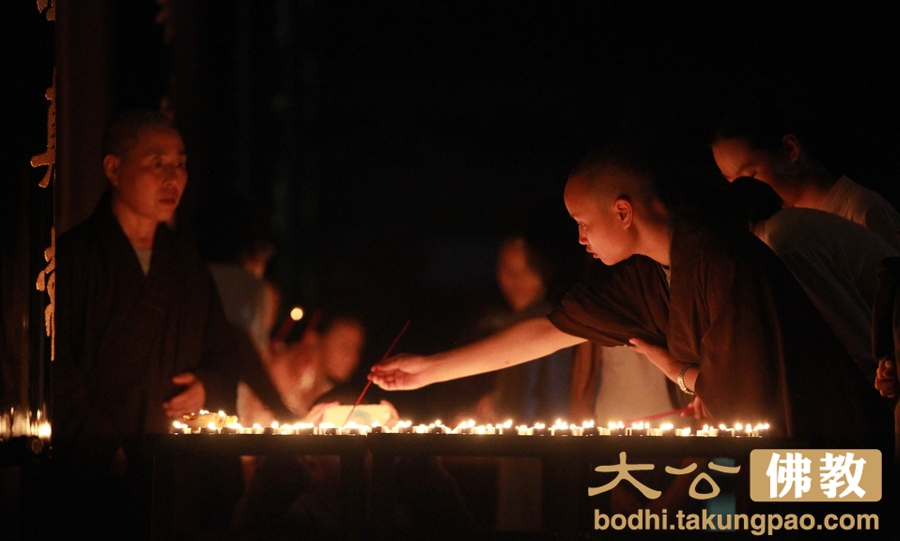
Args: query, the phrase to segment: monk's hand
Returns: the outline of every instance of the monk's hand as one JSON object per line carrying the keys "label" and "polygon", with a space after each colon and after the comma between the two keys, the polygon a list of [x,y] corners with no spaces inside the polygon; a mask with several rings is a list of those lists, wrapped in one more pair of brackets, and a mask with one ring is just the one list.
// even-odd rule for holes
{"label": "monk's hand", "polygon": [[[700,420],[709,419],[710,417],[706,412],[699,395],[693,399],[690,405],[692,409],[692,413],[695,419]],[[690,415],[690,413],[682,413],[682,416]]]}
{"label": "monk's hand", "polygon": [[430,375],[433,362],[422,356],[406,354],[399,354],[373,366],[368,378],[384,390],[404,390],[415,389],[425,386],[434,382]]}
{"label": "monk's hand", "polygon": [[675,359],[666,348],[654,345],[637,338],[633,338],[628,341],[636,352],[643,354],[655,365],[667,375],[671,379],[675,378],[673,374],[677,375],[683,365]]}
{"label": "monk's hand", "polygon": [[881,395],[890,398],[896,398],[900,392],[900,382],[897,375],[896,364],[889,359],[881,359],[877,368],[874,385]]}
{"label": "monk's hand", "polygon": [[198,412],[202,409],[206,399],[205,389],[202,382],[192,373],[188,372],[184,372],[173,377],[171,380],[174,385],[180,387],[186,387],[179,394],[163,404],[165,410],[168,417],[172,418],[176,418],[186,414]]}

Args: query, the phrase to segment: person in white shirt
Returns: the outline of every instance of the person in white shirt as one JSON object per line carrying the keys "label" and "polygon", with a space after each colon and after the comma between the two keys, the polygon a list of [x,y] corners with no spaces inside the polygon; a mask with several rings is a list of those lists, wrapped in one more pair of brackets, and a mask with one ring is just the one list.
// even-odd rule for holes
{"label": "person in white shirt", "polygon": [[896,209],[880,195],[844,176],[839,177],[831,173],[815,158],[800,131],[782,111],[763,103],[746,103],[742,107],[733,109],[717,128],[711,147],[714,159],[724,177],[730,182],[741,177],[751,177],[770,185],[783,201],[785,207],[811,208],[835,214],[871,229],[900,252],[900,216]]}

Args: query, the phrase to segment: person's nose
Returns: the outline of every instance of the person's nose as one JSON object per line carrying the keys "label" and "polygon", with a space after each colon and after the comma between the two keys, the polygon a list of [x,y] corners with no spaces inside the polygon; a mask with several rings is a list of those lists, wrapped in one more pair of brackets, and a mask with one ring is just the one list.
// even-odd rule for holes
{"label": "person's nose", "polygon": [[172,164],[163,167],[163,181],[167,184],[171,184],[178,183],[185,175],[183,171],[179,166]]}
{"label": "person's nose", "polygon": [[579,244],[586,246],[587,244],[587,240],[582,230],[580,229],[579,228],[578,239]]}

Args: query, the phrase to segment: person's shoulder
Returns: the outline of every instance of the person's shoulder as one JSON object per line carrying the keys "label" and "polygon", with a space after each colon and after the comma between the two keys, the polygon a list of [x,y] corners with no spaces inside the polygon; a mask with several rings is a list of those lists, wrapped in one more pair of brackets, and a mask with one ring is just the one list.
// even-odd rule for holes
{"label": "person's shoulder", "polygon": [[56,242],[57,253],[66,255],[70,254],[81,255],[85,254],[92,246],[99,246],[103,234],[101,226],[96,216],[92,215],[91,217],[77,224],[57,237]]}
{"label": "person's shoulder", "polygon": [[73,245],[77,245],[96,238],[95,232],[95,228],[89,219],[77,224],[62,234],[57,239],[57,247],[62,248]]}
{"label": "person's shoulder", "polygon": [[85,245],[99,244],[104,232],[108,230],[114,220],[110,206],[110,193],[106,192],[101,197],[91,214],[84,220],[76,224],[57,238],[57,250],[64,250],[74,246],[81,250]]}
{"label": "person's shoulder", "polygon": [[793,207],[781,209],[765,222],[768,230],[776,229],[794,237],[823,234],[827,231],[842,231],[857,232],[861,230],[868,233],[861,233],[862,235],[873,234],[865,228],[859,224],[838,215],[818,209],[810,208]]}
{"label": "person's shoulder", "polygon": [[201,267],[209,274],[209,269],[199,252],[187,236],[180,231],[171,228],[164,224],[161,224],[160,239],[167,250],[169,250],[175,255],[178,262],[184,266]]}
{"label": "person's shoulder", "polygon": [[[778,212],[770,219],[794,226],[801,226],[825,234],[825,231],[840,232],[857,237],[879,237],[875,233],[863,225],[833,213],[811,208],[786,208]],[[890,204],[884,201],[891,209]]]}
{"label": "person's shoulder", "polygon": [[855,182],[843,175],[832,189],[832,195],[849,205],[853,207],[855,212],[865,213],[874,209],[882,209],[889,210],[892,214],[896,215],[898,211],[883,196],[871,189]]}
{"label": "person's shoulder", "polygon": [[742,246],[755,238],[746,227],[740,226],[731,221],[715,217],[679,216],[675,215],[671,220],[673,252],[677,249],[686,252],[713,252],[717,251],[730,252],[736,246]]}
{"label": "person's shoulder", "polygon": [[780,254],[786,250],[816,250],[828,245],[836,252],[835,246],[840,246],[840,251],[847,252],[852,251],[867,250],[879,253],[891,254],[895,251],[883,238],[870,229],[858,223],[834,214],[811,208],[785,208],[774,215],[765,223],[766,243]]}
{"label": "person's shoulder", "polygon": [[163,229],[157,237],[159,244],[154,246],[154,251],[163,250],[167,253],[160,259],[165,261],[166,271],[177,275],[183,289],[196,289],[195,293],[206,292],[210,289],[216,289],[214,278],[207,263],[187,236],[181,232],[170,228],[163,224]]}
{"label": "person's shoulder", "polygon": [[684,221],[673,224],[671,260],[673,283],[677,275],[680,280],[692,277],[708,284],[731,280],[734,275],[741,274],[757,276],[769,273],[771,269],[780,266],[781,262],[772,250],[746,227],[740,227],[730,222]]}

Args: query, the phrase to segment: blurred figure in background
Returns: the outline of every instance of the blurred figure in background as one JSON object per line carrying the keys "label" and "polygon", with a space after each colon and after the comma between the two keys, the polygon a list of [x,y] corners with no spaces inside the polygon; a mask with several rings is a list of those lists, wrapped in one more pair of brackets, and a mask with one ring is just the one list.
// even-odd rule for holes
{"label": "blurred figure in background", "polygon": [[[294,420],[302,418],[309,413],[313,405],[324,395],[338,386],[348,381],[359,365],[365,344],[365,329],[360,319],[354,316],[334,313],[322,316],[320,311],[311,316],[301,339],[289,345],[274,343],[264,358],[266,371],[277,389],[280,398]],[[249,388],[239,388],[239,417],[247,420],[245,424],[258,424],[266,427],[278,419],[260,398]]]}
{"label": "blurred figure in background", "polygon": [[[237,392],[237,414],[242,423],[249,426],[262,420],[269,421],[278,420],[284,422],[292,420],[295,416],[285,405],[267,370],[273,355],[270,339],[279,307],[280,295],[276,287],[264,279],[265,268],[274,251],[274,247],[266,241],[254,239],[240,248],[239,253],[229,261],[213,262],[209,265],[222,299],[226,315],[230,323],[241,332],[238,350],[240,361],[240,379]],[[263,418],[257,419],[254,413],[247,410],[247,402],[251,394],[258,403],[254,407],[259,411],[265,410],[268,414]]]}
{"label": "blurred figure in background", "polygon": [[[492,390],[478,402],[477,415],[488,422],[504,422],[510,418],[517,423],[532,424],[536,422],[553,423],[557,418],[569,418],[573,349],[568,348],[531,363],[516,366],[496,373]],[[489,314],[478,323],[478,334],[486,336],[521,321],[548,314],[553,308],[546,298],[548,284],[552,278],[554,265],[547,257],[537,250],[522,236],[510,236],[500,244],[496,267],[496,279],[507,307]]]}
{"label": "blurred figure in background", "polygon": [[268,349],[272,330],[276,322],[279,297],[277,289],[265,280],[265,271],[269,261],[276,251],[270,242],[260,239],[253,239],[239,248],[238,253],[224,261],[215,261],[210,263],[210,269],[217,283],[229,321],[237,327],[245,330],[261,355],[265,355]]}

